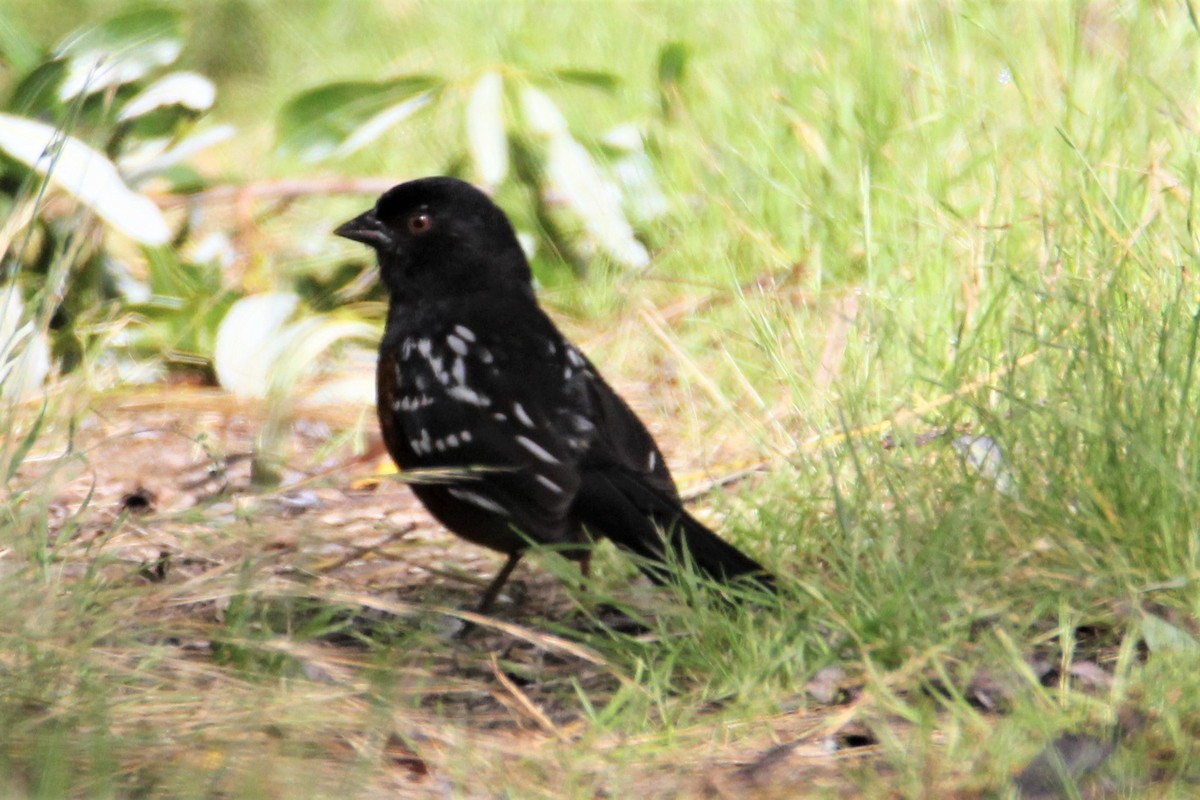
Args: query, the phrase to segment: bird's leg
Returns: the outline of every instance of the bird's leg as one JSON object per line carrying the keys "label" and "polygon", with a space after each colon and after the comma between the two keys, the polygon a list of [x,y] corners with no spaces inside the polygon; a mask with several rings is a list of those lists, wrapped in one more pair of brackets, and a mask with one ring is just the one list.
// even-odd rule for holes
{"label": "bird's leg", "polygon": [[579,561],[579,566],[580,574],[584,581],[590,578],[590,571],[591,553],[587,552]]}
{"label": "bird's leg", "polygon": [[489,612],[500,591],[523,556],[523,552],[519,551],[509,554],[507,561],[489,585],[477,609],[479,614],[485,614]]}

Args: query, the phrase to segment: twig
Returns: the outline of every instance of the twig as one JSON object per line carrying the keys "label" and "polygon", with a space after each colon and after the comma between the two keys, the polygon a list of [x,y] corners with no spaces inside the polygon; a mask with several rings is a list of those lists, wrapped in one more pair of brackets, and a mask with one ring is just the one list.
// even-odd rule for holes
{"label": "twig", "polygon": [[549,718],[504,672],[500,667],[494,651],[490,655],[490,661],[493,675],[516,702],[518,706],[546,731],[552,734],[561,741],[568,741],[568,738]]}
{"label": "twig", "polygon": [[152,194],[148,195],[162,208],[173,208],[189,204],[224,203],[244,204],[249,201],[267,199],[291,199],[311,195],[345,194],[354,195],[379,195],[395,185],[399,181],[389,178],[356,178],[332,177],[328,178],[310,178],[261,181],[244,185],[229,185],[215,187],[198,192],[181,194],[175,193]]}
{"label": "twig", "polygon": [[681,492],[681,499],[685,502],[690,502],[700,498],[715,490],[740,481],[757,473],[766,471],[770,465],[770,460],[760,460],[751,463],[747,466],[741,467],[698,483]]}

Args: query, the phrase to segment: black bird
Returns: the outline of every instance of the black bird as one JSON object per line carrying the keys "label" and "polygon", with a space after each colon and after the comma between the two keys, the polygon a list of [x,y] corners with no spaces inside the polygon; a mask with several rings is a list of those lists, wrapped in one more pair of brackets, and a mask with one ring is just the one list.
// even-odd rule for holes
{"label": "black bird", "polygon": [[435,176],[401,184],[384,193],[373,208],[337,228],[335,234],[373,247],[390,301],[377,367],[377,406],[383,440],[400,469],[435,471],[410,487],[435,517],[460,537],[508,555],[508,560],[486,591],[479,608],[486,612],[530,543],[562,546],[564,554],[586,564],[590,539],[601,535],[641,557],[642,570],[659,582],[666,580],[666,547],[712,578],[729,581],[745,577],[770,590],[774,582],[758,563],[724,541],[686,512],[661,452],[643,424],[582,353],[564,337],[536,302],[530,267],[505,214],[486,195],[462,180]]}

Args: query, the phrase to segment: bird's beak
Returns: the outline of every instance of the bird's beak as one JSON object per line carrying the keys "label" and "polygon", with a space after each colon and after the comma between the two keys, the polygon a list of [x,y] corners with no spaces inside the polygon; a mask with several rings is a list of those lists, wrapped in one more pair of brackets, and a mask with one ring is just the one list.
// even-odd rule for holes
{"label": "bird's beak", "polygon": [[392,239],[388,231],[375,214],[374,208],[344,223],[334,230],[334,234],[341,237],[365,244],[377,249],[387,247],[392,243]]}

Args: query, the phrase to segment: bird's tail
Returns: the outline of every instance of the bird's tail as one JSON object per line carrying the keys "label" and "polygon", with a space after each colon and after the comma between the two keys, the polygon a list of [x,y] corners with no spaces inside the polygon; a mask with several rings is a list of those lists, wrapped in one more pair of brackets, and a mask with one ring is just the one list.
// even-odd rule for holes
{"label": "bird's tail", "polygon": [[773,592],[776,588],[773,577],[755,560],[721,538],[681,508],[674,514],[655,513],[651,518],[670,544],[675,556],[684,562],[691,561],[703,573],[709,577],[727,583],[743,579],[751,580],[760,587]]}
{"label": "bird's tail", "polygon": [[693,517],[673,498],[665,497],[639,481],[611,479],[590,480],[577,495],[576,507],[585,526],[595,533],[601,534],[642,559],[641,568],[651,579],[661,583],[667,579],[665,568],[668,562],[691,563],[701,572],[712,579],[728,583],[746,579],[768,591],[776,591],[774,578],[756,561],[726,541]]}

